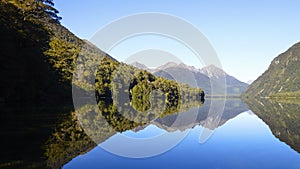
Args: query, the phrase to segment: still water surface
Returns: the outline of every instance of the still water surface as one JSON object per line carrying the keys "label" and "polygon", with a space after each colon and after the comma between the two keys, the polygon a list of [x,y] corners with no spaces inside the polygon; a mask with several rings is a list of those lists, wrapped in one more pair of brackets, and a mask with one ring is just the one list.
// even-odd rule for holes
{"label": "still water surface", "polygon": [[[297,101],[281,101],[259,100],[247,101],[247,106],[240,100],[227,100],[225,106],[223,114],[207,114],[211,107],[210,102],[206,101],[199,109],[193,107],[186,112],[171,114],[152,120],[148,123],[143,125],[133,124],[123,128],[113,120],[114,116],[107,116],[104,120],[92,113],[90,107],[83,108],[80,116],[70,107],[47,107],[17,106],[3,107],[1,115],[1,138],[0,168],[52,168],[77,169],[91,168],[100,169],[141,168],[146,169],[150,168],[167,169],[197,169],[201,168],[212,169],[300,169],[300,106]],[[169,150],[156,156],[144,158],[129,158],[116,155],[103,149],[103,145],[112,144],[117,149],[124,149],[123,144],[118,142],[120,136],[136,139],[154,138],[162,135],[171,136],[184,134],[185,138]],[[86,128],[82,127],[86,121],[93,127],[98,129],[99,133],[86,134]],[[207,141],[200,143],[199,139],[202,133],[208,129],[213,132]],[[91,114],[98,119],[91,124],[85,114]],[[107,121],[121,132],[108,129]],[[212,125],[206,121],[213,121],[219,119],[218,125]],[[97,136],[99,145],[95,143],[93,136]],[[144,146],[150,150],[155,148],[148,145]],[[140,151],[131,149],[124,148],[128,151]],[[77,120],[81,117],[81,123]],[[176,119],[180,121],[175,124]],[[123,124],[128,124],[126,120]]]}
{"label": "still water surface", "polygon": [[[198,141],[200,132],[204,128],[197,126],[190,130],[186,138],[173,149],[161,155],[155,157],[140,159],[132,159],[117,156],[105,151],[101,147],[97,147],[85,154],[77,157],[63,167],[67,169],[78,168],[143,168],[147,169],[158,168],[183,169],[181,168],[196,169],[202,168],[211,169],[217,169],[222,168],[227,169],[240,168],[242,169],[247,168],[252,169],[256,168],[283,169],[287,168],[292,169],[300,169],[300,155],[286,144],[280,141],[273,135],[268,126],[251,111],[245,111],[218,128],[210,139],[201,145]],[[151,125],[141,131],[135,133],[128,131],[123,134],[133,137],[148,137],[147,133],[155,134],[159,134],[166,131],[155,126]]]}
{"label": "still water surface", "polygon": [[[260,102],[251,108],[256,109],[264,108],[268,111],[257,111],[258,115],[266,114],[269,119],[275,118],[279,122],[280,126],[275,126],[278,124],[267,124],[257,115],[242,104],[240,100],[226,101],[225,111],[222,117],[223,123],[218,126],[212,136],[204,143],[199,143],[199,136],[204,129],[201,125],[197,125],[187,128],[180,126],[177,131],[161,127],[164,125],[158,125],[152,124],[141,130],[137,131],[127,131],[121,134],[129,137],[136,138],[147,138],[159,135],[168,132],[179,132],[183,128],[185,132],[188,131],[187,136],[177,145],[172,149],[160,155],[154,157],[138,159],[121,157],[108,152],[101,148],[101,144],[85,154],[75,158],[64,166],[65,169],[78,168],[141,168],[150,169],[154,168],[175,169],[183,169],[181,168],[196,169],[202,168],[209,169],[246,169],[300,169],[300,154],[296,151],[300,145],[296,144],[299,142],[299,128],[289,131],[288,127],[290,123],[299,123],[298,118],[300,114],[297,108],[299,105],[287,103],[282,103],[265,101],[265,103]],[[286,138],[280,138],[280,131],[281,125],[285,125],[285,131],[291,136],[288,140],[292,139],[293,145],[289,145],[284,142]],[[298,117],[287,119],[278,117],[277,113],[283,113],[288,117],[295,113]],[[117,134],[105,141],[108,142],[119,134]],[[298,135],[295,140],[293,140],[293,135]],[[277,138],[272,134],[277,132]],[[199,113],[203,113],[200,108]],[[185,112],[188,116],[190,112]],[[290,146],[294,146],[293,150]]]}

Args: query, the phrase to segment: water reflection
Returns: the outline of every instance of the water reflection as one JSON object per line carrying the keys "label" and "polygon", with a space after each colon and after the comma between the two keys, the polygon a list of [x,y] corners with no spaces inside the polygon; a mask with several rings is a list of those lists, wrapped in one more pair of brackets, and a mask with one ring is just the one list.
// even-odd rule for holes
{"label": "water reflection", "polygon": [[[193,108],[183,113],[170,115],[165,117],[156,119],[152,124],[154,124],[159,127],[165,130],[170,132],[178,130],[182,131],[193,128],[198,125],[200,125],[211,130],[213,130],[220,126],[224,124],[229,120],[233,118],[239,114],[248,110],[247,106],[240,100],[239,99],[236,99],[232,100],[214,100],[214,104],[218,104],[219,103],[221,104],[225,102],[225,105],[224,110],[222,113],[218,112],[216,112],[209,114],[210,109],[212,104],[212,100],[206,100],[202,107],[198,108],[200,109]],[[208,122],[216,121],[215,120],[215,119],[220,118],[220,120],[217,126],[213,125],[212,124]],[[193,118],[196,117],[195,119]]]}
{"label": "water reflection", "polygon": [[[91,150],[98,144],[95,143],[101,143],[118,132],[122,132],[128,130],[144,125],[154,117],[164,116],[175,113],[179,113],[180,110],[189,109],[188,106],[202,106],[201,102],[195,101],[195,105],[191,104],[186,106],[176,107],[169,106],[161,113],[154,111],[146,116],[141,116],[145,119],[139,122],[128,119],[123,115],[119,113],[115,104],[102,100],[95,106],[87,105],[83,105],[79,110],[75,112],[71,105],[66,107],[56,106],[39,107],[31,105],[22,104],[18,105],[1,105],[1,133],[2,137],[1,141],[0,168],[60,168],[65,164],[77,156],[85,153]],[[91,134],[88,129],[84,131],[81,126],[88,125],[89,129],[93,129]],[[89,137],[86,133],[90,134]],[[94,140],[90,139],[91,136]],[[130,111],[124,111],[130,113]]]}
{"label": "water reflection", "polygon": [[[62,107],[36,107],[24,104],[15,104],[13,105],[1,105],[1,121],[0,125],[1,133],[1,139],[0,168],[58,168],[73,158],[81,153],[82,149],[78,147],[73,147],[79,140],[81,141],[87,136],[82,132],[82,137],[74,139],[71,135],[78,130],[78,125],[71,120],[70,112],[72,112],[72,106]],[[54,135],[57,139],[51,139]]]}
{"label": "water reflection", "polygon": [[245,100],[245,101],[251,110],[268,125],[272,132],[275,137],[284,142],[299,153],[300,153],[300,101],[293,99],[279,100],[263,99],[255,99],[251,100]]}
{"label": "water reflection", "polygon": [[[79,155],[92,151],[97,145],[104,142],[120,132],[131,131],[136,134],[142,131],[148,132],[149,126],[155,126],[159,130],[167,132],[172,132],[185,131],[192,128],[198,130],[199,126],[205,127],[212,130],[225,125],[231,119],[241,120],[241,118],[237,118],[240,114],[248,110],[248,109],[242,101],[238,100],[227,100],[225,103],[224,113],[220,115],[219,113],[210,113],[211,100],[207,100],[203,105],[193,104],[182,109],[164,109],[167,110],[174,110],[161,113],[150,113],[137,121],[130,119],[130,113],[125,116],[118,113],[118,107],[112,103],[105,102],[101,102],[96,106],[86,105],[82,106],[80,110],[75,112],[71,106],[63,107],[32,107],[27,105],[9,106],[1,106],[1,117],[2,121],[0,125],[2,138],[1,143],[0,168],[60,168]],[[300,106],[296,101],[275,101],[263,99],[265,100],[257,100],[245,101],[250,109],[269,126],[274,136],[278,138],[285,143],[298,152],[300,152],[300,118],[299,114]],[[209,125],[209,122],[217,118],[221,119],[218,125]],[[181,156],[189,154],[192,150],[189,149],[180,153]],[[247,118],[251,121],[247,115],[241,125],[246,125]],[[219,142],[223,150],[226,142]],[[242,143],[232,141],[236,146]],[[81,127],[88,124],[90,128]],[[272,148],[276,149],[275,142]],[[249,134],[249,140],[253,139]],[[188,143],[196,147],[200,146]],[[249,150],[254,147],[248,147]]]}
{"label": "water reflection", "polygon": [[[115,134],[117,135],[100,146],[109,152],[128,157],[147,157],[162,153],[173,147],[186,136],[187,132],[170,133],[176,131],[184,131],[200,125],[213,130],[235,116],[247,110],[246,106],[239,100],[227,100],[225,106],[225,111],[211,113],[211,105],[217,102],[222,104],[225,100],[208,100],[202,105],[197,102],[188,102],[183,106],[172,107],[170,108],[166,107],[162,113],[159,112],[159,106],[157,106],[150,112],[145,113],[143,112],[138,115],[126,104],[118,108],[118,104],[103,102],[99,101],[98,106],[94,107],[90,105],[77,111],[78,118],[86,133],[98,144],[102,143]],[[128,130],[132,130],[136,132],[143,130],[150,125],[154,125],[168,132],[153,138],[149,138],[142,140],[133,139],[117,134],[117,132],[123,132]],[[152,146],[151,151],[147,148]],[[215,125],[216,121],[220,122]],[[101,107],[98,111],[97,107]],[[120,112],[122,107],[122,115]],[[168,139],[168,143],[164,142]],[[138,120],[135,119],[139,116]]]}
{"label": "water reflection", "polygon": [[[93,168],[140,168],[141,165],[144,168],[172,168],[176,169],[187,168],[223,168],[227,169],[236,168],[246,168],[279,169],[283,168],[296,169],[300,167],[300,155],[286,145],[275,138],[269,128],[260,118],[250,111],[245,106],[240,100],[227,100],[224,113],[214,135],[204,144],[199,144],[196,139],[203,128],[203,125],[208,124],[207,121],[213,121],[217,116],[208,117],[210,102],[207,100],[199,110],[193,108],[178,114],[173,114],[153,120],[148,124],[135,128],[130,131],[126,131],[125,135],[130,137],[143,138],[161,134],[163,132],[174,133],[189,130],[188,136],[177,146],[165,153],[154,157],[142,159],[136,159],[120,157],[110,153],[97,146],[93,150],[82,156],[75,158],[64,166],[64,168],[82,168],[86,167]],[[110,140],[119,134],[116,134],[106,139]],[[193,117],[196,117],[197,121],[193,121]],[[255,101],[250,103],[257,104]],[[274,111],[271,108],[270,112]]]}

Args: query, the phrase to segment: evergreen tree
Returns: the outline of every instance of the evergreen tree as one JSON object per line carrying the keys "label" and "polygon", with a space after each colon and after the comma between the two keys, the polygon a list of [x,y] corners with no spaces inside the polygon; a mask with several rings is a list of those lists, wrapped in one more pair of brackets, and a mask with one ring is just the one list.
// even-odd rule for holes
{"label": "evergreen tree", "polygon": [[62,18],[58,16],[59,11],[58,10],[54,8],[54,5],[53,0],[14,0],[9,2],[12,3],[19,7],[20,10],[21,8],[21,12],[24,17],[24,20],[38,20],[44,22],[54,22],[59,23]]}

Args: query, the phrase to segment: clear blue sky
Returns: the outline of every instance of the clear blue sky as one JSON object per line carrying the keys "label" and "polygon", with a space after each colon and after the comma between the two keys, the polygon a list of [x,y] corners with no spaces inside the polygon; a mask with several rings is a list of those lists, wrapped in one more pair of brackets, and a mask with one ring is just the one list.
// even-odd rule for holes
{"label": "clear blue sky", "polygon": [[[72,1],[56,0],[55,5],[63,19],[61,23],[78,36],[84,39],[89,39],[101,28],[118,18],[138,13],[149,12],[161,12],[177,16],[184,19],[199,29],[209,40],[215,49],[221,61],[224,70],[228,73],[243,81],[254,80],[266,70],[273,59],[279,54],[285,51],[292,45],[300,40],[300,1],[294,0],[278,1],[280,0],[228,0],[224,1],[220,0],[190,0],[186,1],[180,0],[107,0],[100,1],[98,0]],[[119,60],[118,56],[114,56]]]}

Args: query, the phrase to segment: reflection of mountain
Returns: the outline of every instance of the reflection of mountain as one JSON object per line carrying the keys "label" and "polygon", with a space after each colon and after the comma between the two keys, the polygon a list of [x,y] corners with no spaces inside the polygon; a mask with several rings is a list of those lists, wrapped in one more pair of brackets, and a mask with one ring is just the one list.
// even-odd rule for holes
{"label": "reflection of mountain", "polygon": [[239,95],[247,88],[248,84],[240,81],[224,72],[223,70],[213,65],[208,66],[201,69],[197,69],[192,66],[188,66],[182,63],[178,64],[177,63],[169,62],[155,69],[151,70],[144,65],[135,61],[132,65],[137,67],[143,69],[154,72],[154,75],[174,80],[185,83],[187,83],[193,87],[200,86],[207,94],[211,94],[211,83],[216,84],[215,89],[217,89],[216,93],[222,93],[221,89],[226,79],[227,94],[232,95]]}
{"label": "reflection of mountain", "polygon": [[[192,128],[198,125],[208,128],[212,130],[219,126],[223,125],[224,124],[229,120],[235,117],[241,113],[246,111],[248,110],[244,103],[240,100],[226,100],[225,103],[224,112],[216,112],[209,114],[210,108],[211,108],[211,104],[210,100],[207,100],[202,107],[198,108],[193,108],[186,112],[178,114],[170,115],[163,118],[156,119],[153,123],[154,124],[159,127],[168,131],[174,131],[178,130],[183,131],[187,129]],[[221,117],[219,122],[216,127],[208,122],[212,122],[220,116],[221,114]],[[216,102],[214,104],[215,107],[215,104],[220,104],[224,103],[224,100],[220,100]]]}
{"label": "reflection of mountain", "polygon": [[[124,103],[127,105],[114,104],[111,102],[99,101],[97,106],[85,105],[79,108],[75,112],[70,108],[54,108],[48,107],[42,108],[34,107],[31,105],[19,105],[20,109],[9,107],[1,106],[1,119],[4,121],[0,124],[2,137],[1,142],[0,167],[15,168],[59,168],[75,157],[90,150],[96,146],[96,143],[101,143],[118,132],[121,132],[145,125],[155,118],[163,117],[172,114],[176,114],[182,111],[186,111],[191,107],[200,106],[203,104],[196,99],[185,102],[186,98],[177,103],[171,102],[165,103],[160,101],[167,100],[158,98],[157,103],[151,102],[154,108],[150,111],[140,112],[134,110],[143,110],[143,104],[139,104],[134,108],[131,107],[131,103]],[[134,100],[131,102],[139,102]]]}
{"label": "reflection of mountain", "polygon": [[285,100],[284,102],[272,100],[264,99],[258,100],[245,100],[250,109],[266,123],[270,128],[274,136],[275,136],[290,146],[295,150],[300,153],[300,104],[293,100]]}
{"label": "reflection of mountain", "polygon": [[[198,107],[202,104],[198,102],[190,102],[181,107],[176,108],[166,107],[164,109],[158,106],[158,109],[153,109],[153,112],[145,113],[141,112],[135,116],[124,107],[122,111],[118,106],[111,103],[100,101],[98,106],[85,105],[78,109],[75,114],[71,109],[61,108],[54,109],[52,108],[26,108],[26,106],[20,106],[22,109],[2,108],[1,119],[4,121],[1,123],[2,145],[0,167],[17,168],[30,168],[32,165],[35,168],[59,168],[75,157],[89,151],[96,146],[95,142],[101,143],[117,133],[129,130],[140,130],[148,124],[154,124],[163,129],[168,131],[183,130],[199,125],[212,129],[223,124],[230,119],[247,110],[240,100],[228,100],[219,123],[215,126],[210,126],[210,122],[219,117],[220,113],[209,113],[211,103],[209,99],[202,107]],[[223,103],[220,99],[218,102]]]}

